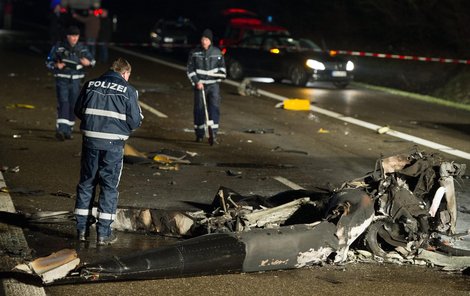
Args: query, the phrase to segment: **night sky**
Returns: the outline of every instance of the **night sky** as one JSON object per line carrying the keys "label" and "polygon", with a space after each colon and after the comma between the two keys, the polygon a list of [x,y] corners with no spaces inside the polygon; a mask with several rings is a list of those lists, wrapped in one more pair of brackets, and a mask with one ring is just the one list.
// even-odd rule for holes
{"label": "night sky", "polygon": [[[470,1],[460,0],[330,0],[294,0],[290,1],[272,0],[233,1],[227,0],[183,1],[126,0],[102,0],[102,5],[118,16],[120,33],[116,37],[128,41],[148,41],[148,33],[153,24],[160,18],[175,18],[179,16],[189,17],[198,25],[201,31],[206,27],[212,27],[215,32],[221,31],[220,12],[226,7],[243,7],[257,12],[264,20],[271,15],[275,23],[286,27],[295,35],[309,37],[320,43],[325,42],[330,47],[339,49],[373,51],[418,55],[436,55],[460,58],[469,58],[468,49],[470,41],[470,19],[468,15],[470,8]],[[46,25],[50,0],[13,0],[15,17],[40,22]]]}

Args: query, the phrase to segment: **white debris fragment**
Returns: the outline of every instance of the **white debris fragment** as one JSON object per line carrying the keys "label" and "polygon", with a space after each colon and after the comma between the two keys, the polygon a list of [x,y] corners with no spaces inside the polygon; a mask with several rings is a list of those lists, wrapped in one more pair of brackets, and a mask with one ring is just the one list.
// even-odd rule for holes
{"label": "white debris fragment", "polygon": [[71,249],[63,249],[50,255],[46,257],[41,257],[27,264],[21,264],[16,266],[13,270],[24,272],[30,274],[36,274],[42,279],[43,283],[50,283],[57,279],[65,277],[70,271],[74,269],[79,265],[80,261],[75,250]]}
{"label": "white debris fragment", "polygon": [[317,123],[320,122],[320,121],[319,117],[312,113],[309,113],[308,115],[308,119],[311,120],[312,120]]}
{"label": "white debris fragment", "polygon": [[196,152],[186,151],[186,155],[187,154],[192,157],[194,157],[198,155],[198,153]]}
{"label": "white debris fragment", "polygon": [[385,126],[378,128],[377,131],[378,134],[384,134],[390,131],[390,127],[388,126]]}
{"label": "white debris fragment", "polygon": [[296,268],[300,268],[308,265],[317,264],[324,262],[333,251],[333,249],[329,247],[324,248],[322,247],[317,250],[311,248],[309,251],[299,253],[297,257],[297,263],[295,266]]}
{"label": "white debris fragment", "polygon": [[414,259],[412,263],[412,264],[420,266],[427,266],[428,264],[428,262],[424,260],[418,259]]}
{"label": "white debris fragment", "polygon": [[373,256],[371,252],[364,250],[357,249],[356,252],[361,256],[365,258],[372,258]]}
{"label": "white debris fragment", "polygon": [[434,265],[438,266],[445,267],[445,270],[462,270],[470,266],[470,256],[450,256],[436,252],[428,251],[424,249],[419,249],[416,258],[419,259],[424,260]]}

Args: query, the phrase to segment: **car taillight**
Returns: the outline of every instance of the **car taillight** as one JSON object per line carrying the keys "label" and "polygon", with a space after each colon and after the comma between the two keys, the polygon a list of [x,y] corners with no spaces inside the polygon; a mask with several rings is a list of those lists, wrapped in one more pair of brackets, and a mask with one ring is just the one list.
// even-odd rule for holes
{"label": "car taillight", "polygon": [[103,14],[103,9],[99,8],[101,9],[95,9],[93,12],[95,16],[99,16]]}

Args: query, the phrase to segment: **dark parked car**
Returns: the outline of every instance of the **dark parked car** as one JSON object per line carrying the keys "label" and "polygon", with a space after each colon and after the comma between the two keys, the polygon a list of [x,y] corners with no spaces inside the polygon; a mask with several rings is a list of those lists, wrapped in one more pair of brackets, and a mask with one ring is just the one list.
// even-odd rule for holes
{"label": "dark parked car", "polygon": [[265,34],[263,35],[250,37],[243,40],[235,46],[230,46],[224,49],[227,66],[228,75],[233,79],[237,80],[247,77],[269,77],[279,81],[285,79],[289,79],[294,85],[301,86],[306,86],[308,82],[319,81],[325,81],[332,82],[337,88],[345,88],[353,78],[354,63],[346,58],[336,55],[332,52],[325,52],[311,40],[307,39],[298,39],[290,36],[275,34]]}
{"label": "dark parked car", "polygon": [[166,51],[187,50],[195,46],[198,42],[200,35],[195,26],[189,19],[183,18],[172,20],[161,19],[155,24],[150,33],[150,39],[152,47]]}

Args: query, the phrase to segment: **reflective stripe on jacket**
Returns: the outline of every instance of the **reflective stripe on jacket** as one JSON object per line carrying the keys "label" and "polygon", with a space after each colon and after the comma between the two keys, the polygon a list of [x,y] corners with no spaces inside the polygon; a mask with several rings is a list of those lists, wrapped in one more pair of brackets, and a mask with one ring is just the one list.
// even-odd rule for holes
{"label": "reflective stripe on jacket", "polygon": [[187,75],[193,85],[199,83],[210,84],[218,82],[226,78],[226,71],[224,58],[219,48],[211,46],[206,51],[200,46],[190,52],[187,65]]}

